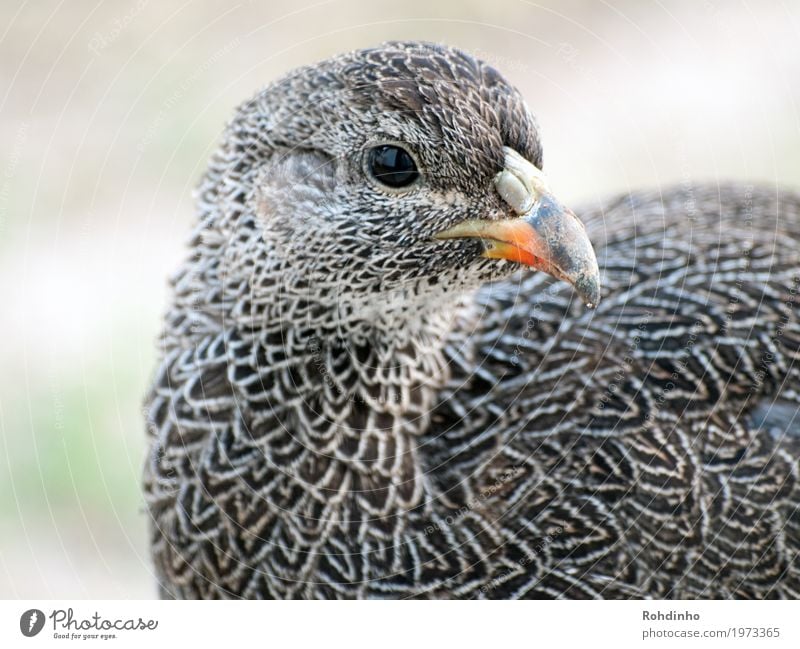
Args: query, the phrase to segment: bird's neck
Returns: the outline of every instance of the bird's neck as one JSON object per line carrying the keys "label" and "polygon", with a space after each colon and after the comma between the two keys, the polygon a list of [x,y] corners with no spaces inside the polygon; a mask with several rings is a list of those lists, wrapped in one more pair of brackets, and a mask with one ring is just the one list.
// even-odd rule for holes
{"label": "bird's neck", "polygon": [[337,325],[328,322],[323,326],[299,329],[296,333],[299,340],[304,340],[306,347],[303,353],[307,382],[300,389],[335,420],[340,433],[357,434],[363,429],[377,429],[390,425],[404,434],[418,435],[427,428],[428,414],[438,393],[450,377],[445,351],[458,315],[465,306],[458,300],[426,306],[417,304],[377,305],[338,304]]}
{"label": "bird's neck", "polygon": [[450,376],[443,352],[472,301],[471,293],[423,292],[412,286],[373,293],[335,293],[322,300],[316,295],[310,295],[305,286],[299,291],[284,284],[266,315],[269,321],[283,330],[283,340],[291,345],[291,357],[302,360],[304,381],[296,386],[305,397],[309,392],[339,408],[343,402],[362,404],[382,414],[409,418],[422,415],[419,409],[425,407]]}
{"label": "bird's neck", "polygon": [[[280,411],[280,423],[303,456],[298,472],[329,475],[347,475],[351,493],[363,493],[377,512],[403,511],[420,504],[426,493],[424,472],[417,450],[422,435],[428,430],[431,416],[443,387],[450,377],[445,349],[459,314],[465,307],[458,299],[417,310],[414,317],[365,321],[345,318],[337,328],[327,320],[323,326],[309,326],[309,319],[281,316],[278,320],[283,348],[282,355],[290,361],[286,371],[275,375],[270,410]],[[394,327],[382,326],[393,321]]]}

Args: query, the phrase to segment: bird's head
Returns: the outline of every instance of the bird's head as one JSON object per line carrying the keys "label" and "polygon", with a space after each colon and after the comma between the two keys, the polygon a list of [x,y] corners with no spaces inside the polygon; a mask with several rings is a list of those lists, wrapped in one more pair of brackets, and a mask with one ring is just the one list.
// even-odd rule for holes
{"label": "bird's head", "polygon": [[379,319],[392,309],[412,309],[422,301],[430,304],[510,273],[524,264],[570,282],[586,304],[595,305],[600,297],[596,257],[580,220],[552,196],[542,173],[542,151],[536,122],[519,92],[491,67],[458,50],[416,42],[392,42],[376,48],[353,52],[301,69],[266,88],[239,108],[201,186],[200,203],[206,216],[204,228],[215,230],[231,266],[247,273],[253,295],[266,286],[296,295],[310,310],[334,306],[346,315],[369,313]]}

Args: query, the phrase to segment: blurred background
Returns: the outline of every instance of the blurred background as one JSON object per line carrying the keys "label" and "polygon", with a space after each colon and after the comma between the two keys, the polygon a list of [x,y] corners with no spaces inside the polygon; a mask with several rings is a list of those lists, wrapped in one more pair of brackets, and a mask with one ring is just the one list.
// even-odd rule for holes
{"label": "blurred background", "polygon": [[639,1],[407,0],[391,2],[282,0],[266,2],[156,2],[152,0],[5,2],[0,4],[0,411],[0,597],[127,598],[156,596],[146,544],[146,520],[138,486],[145,445],[140,403],[155,364],[155,342],[166,300],[166,277],[179,263],[193,215],[192,190],[233,107],[266,83],[298,65],[387,39],[424,39],[452,44],[494,64],[522,90],[543,129],[546,167],[556,190],[569,204],[594,203],[626,189],[733,179],[800,188],[800,7],[796,2]]}

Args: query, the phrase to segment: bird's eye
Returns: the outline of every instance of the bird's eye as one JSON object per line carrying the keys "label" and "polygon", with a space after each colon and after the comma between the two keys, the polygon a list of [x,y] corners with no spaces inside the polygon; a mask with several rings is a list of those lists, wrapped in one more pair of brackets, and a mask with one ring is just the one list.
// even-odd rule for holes
{"label": "bird's eye", "polygon": [[382,184],[391,188],[404,188],[413,184],[420,175],[415,162],[410,153],[398,145],[389,144],[374,147],[368,152],[367,161],[367,168],[374,178]]}

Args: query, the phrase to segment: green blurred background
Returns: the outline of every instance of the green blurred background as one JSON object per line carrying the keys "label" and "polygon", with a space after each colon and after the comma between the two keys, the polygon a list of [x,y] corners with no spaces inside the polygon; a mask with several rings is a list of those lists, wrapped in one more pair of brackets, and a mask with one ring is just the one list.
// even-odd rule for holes
{"label": "green blurred background", "polygon": [[166,298],[166,276],[179,264],[193,213],[191,192],[232,108],[267,82],[295,66],[388,39],[426,39],[455,45],[491,62],[523,90],[544,131],[546,168],[558,193],[573,204],[597,202],[612,193],[636,187],[733,179],[800,187],[800,7],[794,2],[610,2],[493,0],[361,2],[348,1],[182,2],[78,0],[0,4],[0,369],[0,597],[153,597],[155,592],[146,546],[146,522],[138,485],[144,449],[141,400],[155,362],[155,340]]}

